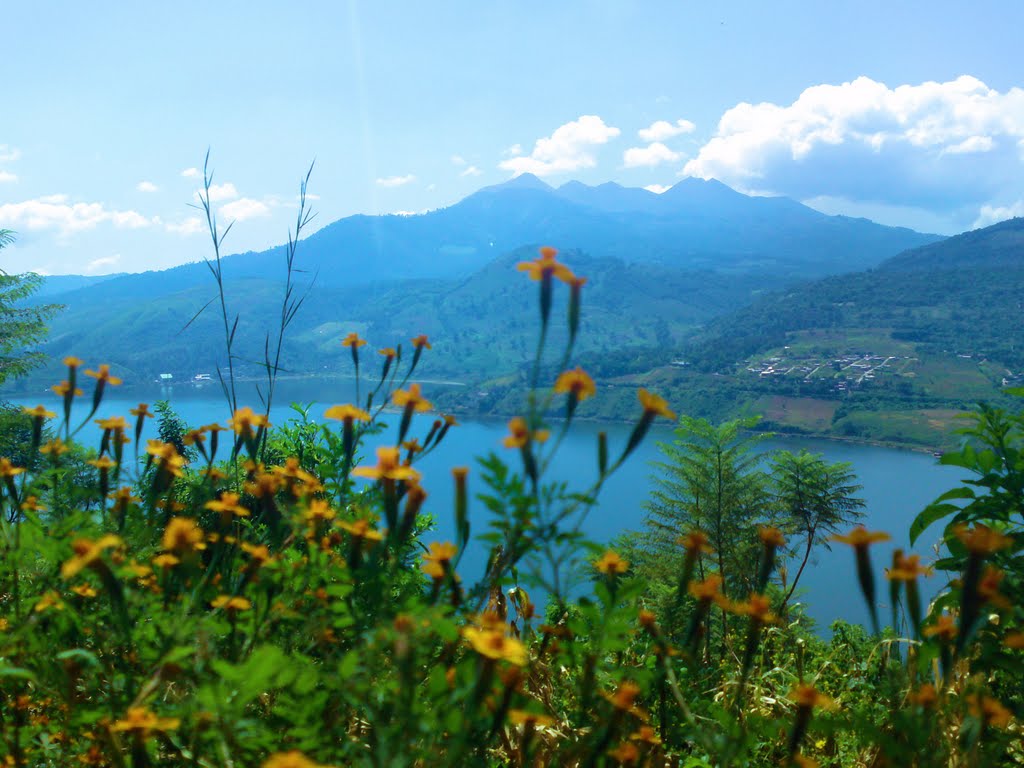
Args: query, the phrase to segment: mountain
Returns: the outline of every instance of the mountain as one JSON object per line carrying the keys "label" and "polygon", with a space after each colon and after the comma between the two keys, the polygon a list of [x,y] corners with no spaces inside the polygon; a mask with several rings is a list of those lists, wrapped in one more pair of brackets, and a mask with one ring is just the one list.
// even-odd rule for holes
{"label": "mountain", "polygon": [[66,293],[98,284],[106,281],[124,276],[125,272],[110,275],[94,276],[72,275],[60,275],[46,276],[43,283],[35,295],[39,298],[51,298]]}

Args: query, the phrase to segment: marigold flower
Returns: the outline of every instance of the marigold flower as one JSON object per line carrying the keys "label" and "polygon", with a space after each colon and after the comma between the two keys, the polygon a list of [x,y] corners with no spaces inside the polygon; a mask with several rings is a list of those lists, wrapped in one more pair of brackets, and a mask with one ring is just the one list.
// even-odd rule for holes
{"label": "marigold flower", "polygon": [[770,601],[767,596],[755,593],[752,593],[747,602],[734,604],[733,608],[737,614],[749,616],[753,620],[761,624],[774,624],[778,619],[770,610]]}
{"label": "marigold flower", "polygon": [[765,546],[780,547],[784,547],[786,543],[785,537],[778,528],[771,526],[759,526],[758,531],[759,538]]}
{"label": "marigold flower", "polygon": [[181,560],[175,555],[167,553],[163,553],[153,557],[151,562],[155,566],[165,570],[172,568],[180,564]]}
{"label": "marigold flower", "polygon": [[626,711],[632,710],[636,699],[641,692],[641,688],[636,683],[627,680],[620,683],[614,694],[608,696],[609,701],[617,708]]}
{"label": "marigold flower", "polygon": [[239,494],[231,492],[223,492],[219,499],[211,500],[205,504],[205,508],[225,515],[232,514],[239,517],[246,517],[250,516],[250,511],[239,504],[240,498]]}
{"label": "marigold flower", "polygon": [[144,707],[130,707],[123,719],[116,721],[109,727],[112,732],[129,732],[145,740],[152,732],[164,732],[177,729],[180,723],[179,718],[160,718],[148,709]]}
{"label": "marigold flower", "polygon": [[523,725],[533,727],[539,726],[544,727],[552,727],[556,722],[554,718],[542,713],[531,712],[519,709],[510,709],[508,712],[508,718],[511,724],[516,725]]}
{"label": "marigold flower", "polygon": [[630,740],[644,742],[653,745],[660,745],[662,741],[654,728],[648,725],[641,725],[638,730],[629,736]]}
{"label": "marigold flower", "polygon": [[1014,715],[999,701],[989,696],[979,696],[975,694],[967,697],[969,711],[972,716],[983,720],[987,725],[999,728],[1006,728]]}
{"label": "marigold flower", "polygon": [[126,421],[122,416],[114,416],[103,419],[98,419],[94,422],[99,425],[101,429],[110,430],[125,430],[129,427]]}
{"label": "marigold flower", "polygon": [[149,407],[147,403],[139,403],[137,408],[130,409],[129,414],[141,419],[152,418],[155,416],[149,411]]}
{"label": "marigold flower", "polygon": [[186,553],[205,548],[204,533],[194,519],[185,517],[175,517],[170,519],[165,529],[162,539],[162,549],[173,552]]}
{"label": "marigold flower", "polygon": [[24,499],[20,505],[21,511],[32,512],[40,512],[46,509],[45,505],[34,495],[29,495]]}
{"label": "marigold flower", "polygon": [[912,691],[908,694],[908,699],[912,704],[928,708],[932,707],[937,702],[938,694],[934,685],[930,683],[925,683],[916,690]]}
{"label": "marigold flower", "polygon": [[54,418],[56,414],[48,410],[42,405],[38,405],[34,407],[23,406],[22,412],[37,419],[45,419]]}
{"label": "marigold flower", "polygon": [[477,653],[492,660],[503,660],[518,666],[523,666],[529,661],[526,646],[519,640],[506,634],[503,630],[474,627],[465,627],[463,631],[463,635]]}
{"label": "marigold flower", "polygon": [[57,457],[67,452],[70,448],[60,438],[55,438],[40,446],[39,451],[42,454]]}
{"label": "marigold flower", "polygon": [[415,382],[409,386],[409,391],[398,389],[392,395],[392,401],[394,405],[419,412],[424,412],[429,411],[432,407],[431,403],[422,397],[420,385]]}
{"label": "marigold flower", "polygon": [[938,616],[935,623],[924,628],[923,633],[925,637],[937,637],[941,640],[949,642],[956,638],[958,631],[953,617],[949,614],[944,613]]}
{"label": "marigold flower", "polygon": [[96,597],[97,591],[91,586],[87,584],[81,584],[70,587],[70,591],[82,597],[88,599]]}
{"label": "marigold flower", "polygon": [[414,348],[421,349],[425,347],[427,349],[433,349],[429,341],[427,336],[425,334],[421,334],[410,340]]}
{"label": "marigold flower", "polygon": [[260,565],[270,562],[274,559],[266,545],[254,545],[245,541],[241,546],[242,551],[248,554],[253,561]]}
{"label": "marigold flower", "polygon": [[346,422],[358,421],[369,422],[371,418],[370,414],[366,411],[349,404],[331,406],[325,413],[324,417],[330,419]]}
{"label": "marigold flower", "polygon": [[77,368],[84,364],[84,361],[74,356],[66,356],[63,360],[63,364],[70,368]]}
{"label": "marigold flower", "polygon": [[608,752],[608,755],[624,766],[632,766],[636,764],[640,756],[639,750],[636,745],[628,741],[623,741],[615,749]]}
{"label": "marigold flower", "polygon": [[354,468],[351,473],[354,476],[363,477],[380,480],[412,480],[419,481],[420,473],[411,467],[400,463],[400,453],[398,448],[383,446],[377,449],[378,465],[372,467],[364,465]]}
{"label": "marigold flower", "polygon": [[435,579],[443,579],[450,565],[451,560],[455,558],[457,551],[456,546],[450,542],[431,542],[429,553],[423,556],[422,570],[427,575]]}
{"label": "marigold flower", "polygon": [[73,391],[69,382],[66,380],[58,384],[51,387],[51,390],[60,397],[64,397],[70,394],[74,396],[81,396],[83,392],[82,388],[75,387]]}
{"label": "marigold flower", "polygon": [[358,519],[352,522],[340,521],[337,523],[338,527],[346,531],[356,539],[371,541],[380,541],[384,538],[381,533],[372,527],[372,523],[368,520],[364,519]]}
{"label": "marigold flower", "polygon": [[110,366],[107,364],[101,364],[96,371],[85,369],[85,375],[95,378],[99,382],[105,382],[113,387],[121,384],[122,380],[110,373]]}
{"label": "marigold flower", "polygon": [[39,601],[34,606],[34,612],[41,613],[51,608],[58,610],[62,610],[66,607],[57,592],[51,590],[42,595]]}
{"label": "marigold flower", "polygon": [[207,436],[201,428],[190,429],[183,437],[182,442],[187,446],[197,445],[201,447],[207,441]]}
{"label": "marigold flower", "polygon": [[847,544],[858,550],[866,549],[871,544],[891,540],[891,536],[884,532],[870,532],[862,525],[858,525],[846,535],[832,535],[829,540]]}
{"label": "marigold flower", "polygon": [[521,417],[515,417],[509,421],[508,426],[511,434],[503,439],[503,445],[508,448],[522,448],[532,441],[543,443],[549,438],[550,434],[548,430],[538,429],[531,434],[528,428],[526,421]]}
{"label": "marigold flower", "polygon": [[620,557],[617,553],[611,550],[607,550],[598,560],[594,562],[594,568],[599,572],[606,575],[616,575],[626,573],[629,567],[629,562]]}
{"label": "marigold flower", "polygon": [[1018,650],[1024,649],[1024,632],[1018,631],[1007,633],[1004,641],[1004,645],[1011,649]]}
{"label": "marigold flower", "polygon": [[710,602],[721,597],[721,588],[723,580],[721,576],[717,574],[710,574],[703,581],[695,582],[691,582],[688,586],[688,591],[691,596],[698,600]]}
{"label": "marigold flower", "polygon": [[1001,609],[1009,609],[1012,605],[1005,595],[1001,594],[999,590],[1000,585],[1005,576],[1004,572],[993,566],[989,565],[985,569],[978,584],[977,589],[978,595],[984,600]]}
{"label": "marigold flower", "polygon": [[706,554],[711,554],[714,550],[710,547],[708,535],[701,530],[695,529],[677,539],[677,543],[681,544],[688,553],[702,552]]}
{"label": "marigold flower", "polygon": [[930,567],[920,565],[920,555],[914,554],[909,556],[899,555],[896,560],[896,567],[886,572],[887,578],[893,581],[910,581],[914,580],[920,576],[930,576],[934,570]]}
{"label": "marigold flower", "polygon": [[564,393],[574,395],[580,402],[596,395],[596,386],[592,378],[581,368],[577,367],[576,369],[563,372],[556,380],[554,387],[555,393]]}
{"label": "marigold flower", "polygon": [[1013,539],[985,525],[979,523],[972,529],[963,524],[956,526],[954,532],[970,553],[983,556],[987,556],[1008,547],[1013,543]]}
{"label": "marigold flower", "polygon": [[385,348],[378,350],[379,354],[387,358],[392,359],[396,357],[398,352],[393,348]]}
{"label": "marigold flower", "polygon": [[789,692],[789,697],[797,706],[810,709],[810,708],[817,707],[829,709],[834,707],[835,703],[831,698],[817,690],[813,685],[807,684],[799,683]]}
{"label": "marigold flower", "polygon": [[341,341],[341,346],[345,347],[356,348],[356,349],[367,344],[366,340],[360,338],[356,332],[351,332]]}
{"label": "marigold flower", "polygon": [[186,463],[186,459],[179,454],[173,444],[160,441],[155,439],[150,439],[147,444],[146,452],[154,457],[157,461],[161,469],[166,471],[176,477],[183,477],[183,468]]}
{"label": "marigold flower", "polygon": [[250,438],[254,436],[254,429],[267,428],[271,426],[268,421],[267,416],[262,414],[257,414],[249,407],[244,407],[236,410],[233,417],[229,423],[231,427],[237,434]]}
{"label": "marigold flower", "polygon": [[527,272],[531,280],[538,281],[555,277],[564,282],[569,283],[573,280],[574,276],[567,266],[557,261],[557,249],[550,247],[541,247],[540,256],[534,260],[517,263],[517,270]]}
{"label": "marigold flower", "polygon": [[122,538],[109,533],[94,541],[87,538],[76,539],[72,544],[73,556],[61,566],[61,578],[69,579],[81,572],[84,568],[93,566],[100,558],[105,551],[123,544]]}
{"label": "marigold flower", "polygon": [[224,595],[222,594],[212,600],[210,605],[215,609],[223,608],[228,614],[234,614],[235,612],[249,610],[252,606],[251,601],[243,597],[239,596]]}
{"label": "marigold flower", "polygon": [[671,420],[676,419],[676,414],[668,408],[667,400],[645,389],[638,389],[638,398],[644,411],[644,415],[649,417],[659,415]]}
{"label": "marigold flower", "polygon": [[104,454],[96,459],[89,460],[87,463],[94,467],[103,471],[108,471],[117,466],[116,462],[107,455]]}
{"label": "marigold flower", "polygon": [[262,768],[327,768],[314,762],[298,751],[294,751],[274,753],[262,764]]}
{"label": "marigold flower", "polygon": [[7,457],[0,457],[0,478],[12,478],[19,474],[26,472],[24,468],[14,466]]}

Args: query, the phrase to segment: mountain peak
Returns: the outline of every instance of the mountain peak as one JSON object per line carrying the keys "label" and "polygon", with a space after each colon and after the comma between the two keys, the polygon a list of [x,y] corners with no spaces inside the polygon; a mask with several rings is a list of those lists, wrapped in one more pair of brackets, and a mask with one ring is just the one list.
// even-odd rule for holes
{"label": "mountain peak", "polygon": [[530,173],[522,173],[503,183],[495,186],[503,188],[534,189],[538,189],[550,192],[553,188],[534,174]]}

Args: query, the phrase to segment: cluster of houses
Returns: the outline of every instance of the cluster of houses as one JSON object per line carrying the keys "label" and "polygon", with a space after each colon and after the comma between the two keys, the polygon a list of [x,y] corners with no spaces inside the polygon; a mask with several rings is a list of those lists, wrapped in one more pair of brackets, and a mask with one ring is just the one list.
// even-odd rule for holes
{"label": "cluster of houses", "polygon": [[836,391],[842,391],[861,386],[884,374],[904,373],[908,363],[917,359],[910,356],[901,356],[852,353],[829,359],[810,357],[775,356],[759,360],[749,360],[745,365],[746,372],[762,379],[770,379],[774,377],[798,377],[807,382],[823,379],[830,379],[834,382],[832,388]]}

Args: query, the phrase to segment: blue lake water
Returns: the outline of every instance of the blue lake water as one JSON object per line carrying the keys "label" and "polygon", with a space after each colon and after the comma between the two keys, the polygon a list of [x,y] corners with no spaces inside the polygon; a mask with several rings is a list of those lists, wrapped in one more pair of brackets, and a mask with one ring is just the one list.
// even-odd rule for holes
{"label": "blue lake water", "polygon": [[[860,494],[867,502],[865,523],[870,529],[890,532],[894,541],[873,548],[880,598],[887,597],[881,569],[889,563],[893,546],[908,548],[907,531],[912,520],[924,506],[962,479],[963,471],[939,465],[930,454],[820,439],[777,437],[762,443],[763,449],[807,450],[822,454],[830,461],[850,461],[863,488]],[[437,530],[426,539],[454,539],[451,467],[470,466],[470,494],[482,491],[475,458],[495,450],[516,468],[518,456],[500,445],[508,430],[504,421],[472,420],[450,431],[444,442],[418,464],[429,496],[424,509],[437,517]],[[672,439],[671,426],[655,427],[622,468],[604,484],[597,507],[590,512],[582,528],[590,539],[603,543],[627,531],[642,528],[644,516],[642,505],[653,486],[651,462],[661,459],[656,442]],[[801,604],[822,630],[838,618],[865,623],[867,617],[855,576],[852,551],[839,544],[832,552],[821,548],[801,579]],[[177,413],[192,426],[228,420],[228,409],[216,383],[200,388],[185,386],[128,392],[113,389],[100,408],[97,416],[124,415],[139,402],[168,398]],[[572,489],[582,491],[590,487],[597,477],[597,432],[607,431],[612,459],[621,451],[632,427],[628,424],[575,423],[561,446],[550,478],[568,481]],[[282,381],[270,421],[277,425],[294,416],[287,405],[291,402],[315,403],[309,415],[319,421],[328,405],[353,401],[352,379]],[[482,547],[470,550],[460,567],[469,581],[485,562]],[[939,540],[940,526],[930,529],[916,547],[926,561],[935,558],[931,548]],[[474,535],[485,530],[487,511],[474,499],[469,508]],[[37,398],[11,398],[12,402],[29,406],[42,402],[55,411],[56,397],[47,390]],[[434,418],[430,414],[416,418],[409,436],[424,436]],[[254,390],[241,387],[238,402],[259,406]],[[391,428],[378,442],[393,442],[398,418],[384,414]],[[941,587],[943,576],[937,574],[929,581],[929,594]],[[889,610],[884,604],[879,610],[883,622]],[[429,398],[430,386],[424,385],[424,392]]]}

